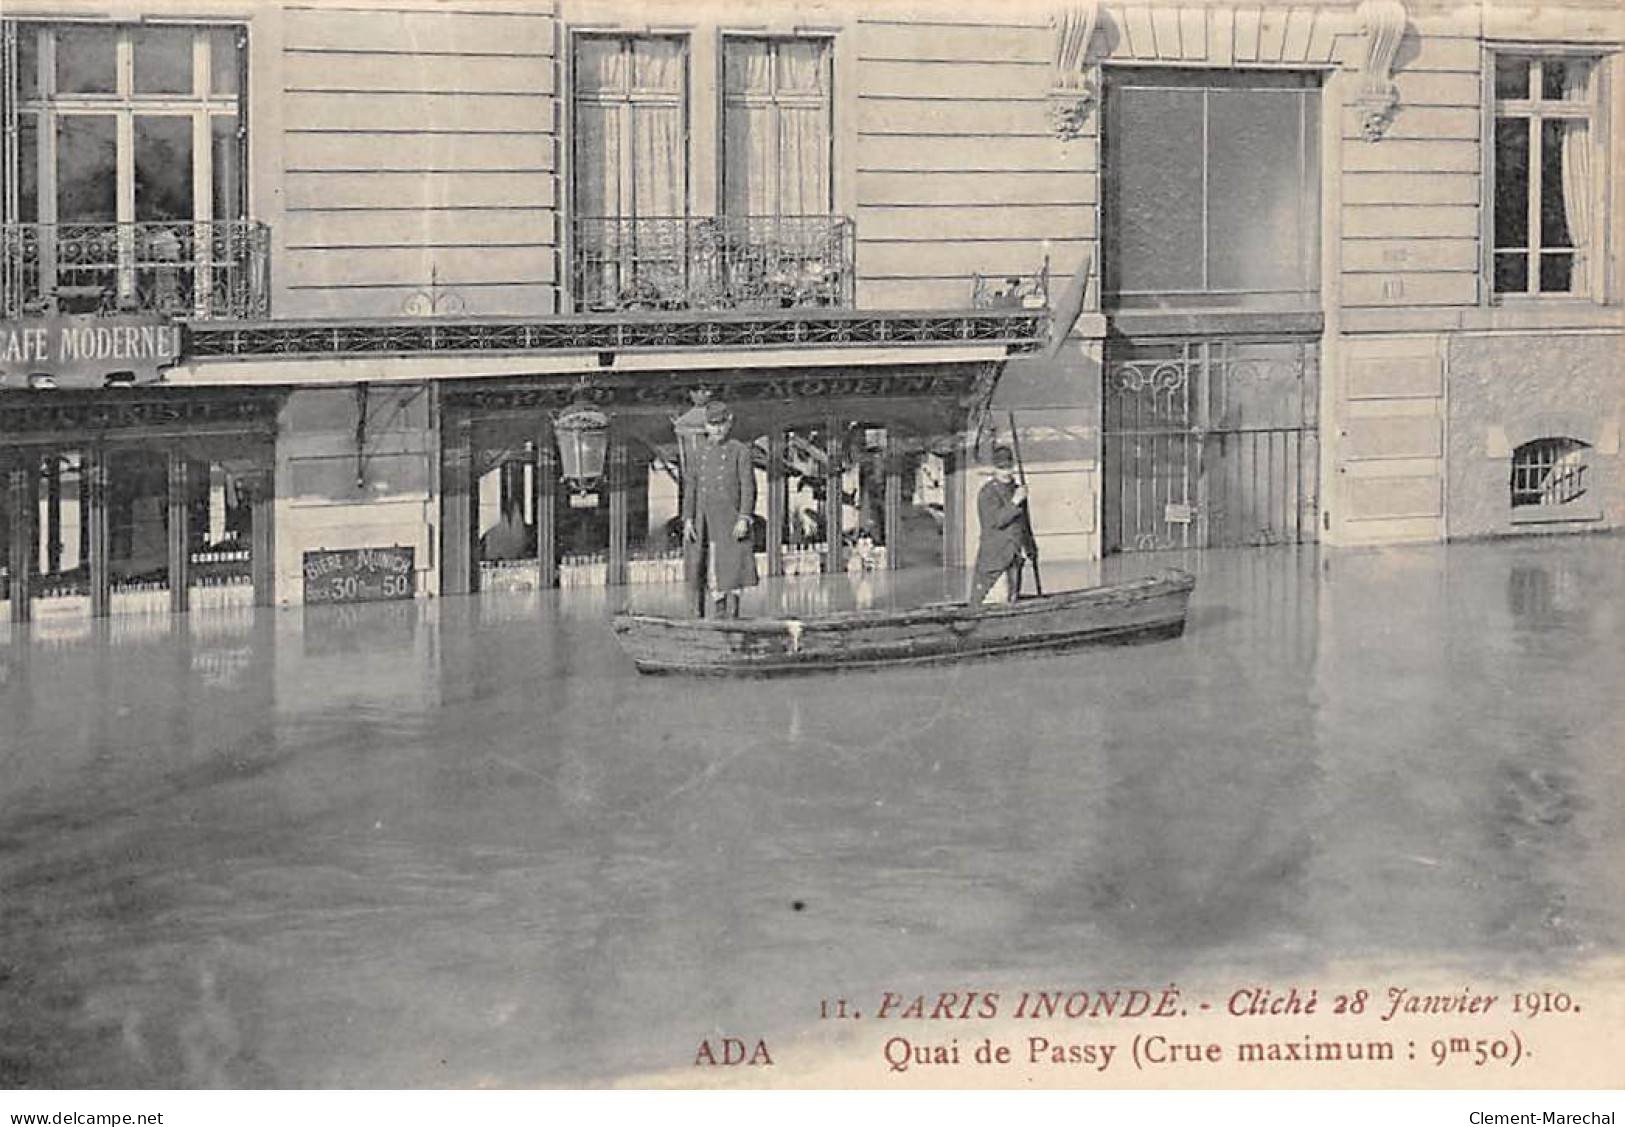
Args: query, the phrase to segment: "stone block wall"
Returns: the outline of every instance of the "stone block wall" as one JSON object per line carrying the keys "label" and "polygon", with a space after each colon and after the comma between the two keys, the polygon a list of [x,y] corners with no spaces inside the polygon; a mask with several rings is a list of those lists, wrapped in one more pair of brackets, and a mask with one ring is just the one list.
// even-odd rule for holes
{"label": "stone block wall", "polygon": [[[1449,391],[1447,438],[1447,535],[1451,538],[1620,527],[1625,500],[1625,479],[1619,463],[1619,430],[1625,411],[1625,334],[1605,332],[1524,334],[1459,334],[1448,341]],[[1549,507],[1520,506],[1516,513],[1509,499],[1513,451],[1526,442],[1546,437],[1576,439],[1589,445],[1584,494],[1565,505]]]}

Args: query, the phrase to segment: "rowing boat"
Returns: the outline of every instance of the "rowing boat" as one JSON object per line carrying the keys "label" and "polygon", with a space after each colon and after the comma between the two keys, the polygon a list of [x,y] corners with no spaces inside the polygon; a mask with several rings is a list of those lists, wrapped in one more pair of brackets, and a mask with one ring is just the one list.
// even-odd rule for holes
{"label": "rowing boat", "polygon": [[804,618],[690,619],[623,613],[612,620],[616,639],[641,672],[754,676],[940,662],[1011,653],[1057,651],[1089,643],[1142,641],[1181,635],[1195,578],[1173,569],[1143,579],[976,607],[963,604],[935,604],[907,610],[853,610]]}

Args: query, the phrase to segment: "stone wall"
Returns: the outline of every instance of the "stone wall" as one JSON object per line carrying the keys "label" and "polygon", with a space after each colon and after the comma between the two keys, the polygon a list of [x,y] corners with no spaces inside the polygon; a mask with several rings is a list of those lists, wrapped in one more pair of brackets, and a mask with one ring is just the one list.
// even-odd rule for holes
{"label": "stone wall", "polygon": [[[435,11],[409,1],[348,6],[288,4],[280,13],[280,42],[260,45],[274,72],[259,79],[251,128],[258,144],[281,159],[280,175],[273,183],[257,185],[261,217],[272,223],[277,244],[275,309],[278,317],[397,317],[406,313],[547,314],[558,310],[557,20],[547,0],[481,0]],[[250,36],[271,38],[271,21],[261,20]]]}
{"label": "stone wall", "polygon": [[[439,575],[433,539],[437,431],[434,426],[429,389],[423,384],[372,388],[363,399],[356,388],[319,388],[291,392],[279,418],[276,512],[276,601],[282,605],[298,605],[304,601],[303,553],[310,550],[405,546],[414,548],[417,595],[438,591]],[[367,425],[358,425],[364,410]]]}
{"label": "stone wall", "polygon": [[[1466,334],[1453,336],[1448,344],[1447,495],[1447,535],[1451,538],[1620,527],[1625,498],[1625,476],[1620,472],[1619,429],[1625,410],[1625,337],[1616,333]],[[1511,458],[1518,445],[1542,437],[1570,437],[1589,444],[1586,493],[1568,504],[1537,515],[1523,505],[1515,516],[1510,500]]]}

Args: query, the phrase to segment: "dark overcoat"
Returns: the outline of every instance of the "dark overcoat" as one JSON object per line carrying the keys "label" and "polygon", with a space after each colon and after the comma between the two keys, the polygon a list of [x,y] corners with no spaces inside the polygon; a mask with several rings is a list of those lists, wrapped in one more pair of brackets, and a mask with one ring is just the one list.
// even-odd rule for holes
{"label": "dark overcoat", "polygon": [[1016,487],[1014,483],[990,479],[982,488],[978,496],[978,513],[980,529],[980,540],[974,569],[978,574],[991,575],[1004,571],[1023,555],[1027,539],[1027,529],[1024,506],[1017,504],[1011,499]]}
{"label": "dark overcoat", "polygon": [[697,534],[699,575],[704,576],[705,550],[709,545],[714,557],[716,590],[725,591],[758,584],[752,537],[749,531],[743,540],[734,538],[734,525],[741,516],[750,524],[756,506],[756,478],[749,448],[739,440],[727,439],[718,444],[703,439],[698,445],[683,492],[683,517],[694,522]]}

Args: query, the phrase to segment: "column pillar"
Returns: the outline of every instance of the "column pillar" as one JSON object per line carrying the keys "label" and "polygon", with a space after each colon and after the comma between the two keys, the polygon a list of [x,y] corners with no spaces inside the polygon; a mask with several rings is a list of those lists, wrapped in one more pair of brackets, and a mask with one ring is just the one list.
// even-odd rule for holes
{"label": "column pillar", "polygon": [[85,483],[84,545],[88,557],[89,593],[92,617],[105,617],[110,613],[111,593],[110,540],[110,461],[107,449],[102,445],[85,449],[82,471]]}
{"label": "column pillar", "polygon": [[768,576],[782,576],[784,568],[783,551],[787,503],[787,482],[784,463],[785,447],[785,434],[782,427],[775,425],[768,435],[766,518],[766,568]]}
{"label": "column pillar", "polygon": [[514,505],[522,484],[523,464],[510,458],[502,463],[498,476],[499,486],[498,509],[500,518],[505,518]]}
{"label": "column pillar", "polygon": [[82,454],[81,471],[79,475],[78,518],[79,523],[78,532],[79,555],[81,567],[87,565],[93,569],[94,564],[89,562],[91,518],[90,513],[90,502],[92,489],[88,468],[91,451],[87,448]]}
{"label": "column pillar", "polygon": [[273,444],[265,451],[252,493],[250,527],[251,542],[250,546],[252,577],[255,605],[272,607],[275,603],[275,453]]}
{"label": "column pillar", "polygon": [[190,525],[189,484],[191,462],[180,449],[171,449],[168,454],[168,522],[169,600],[171,613],[184,613],[189,609],[190,561]]}
{"label": "column pillar", "polygon": [[831,415],[826,421],[825,449],[826,453],[825,504],[826,574],[841,574],[845,571],[844,546],[842,538],[842,479],[841,464],[843,449],[841,419]]}
{"label": "column pillar", "polygon": [[904,457],[901,441],[894,426],[888,426],[886,430],[885,446],[883,462],[884,472],[884,482],[883,531],[886,549],[886,566],[889,571],[899,568],[900,542],[902,534],[902,477]]}
{"label": "column pillar", "polygon": [[612,429],[609,440],[606,474],[609,493],[609,539],[606,581],[609,586],[625,585],[627,578],[628,534],[627,472],[627,445],[623,435]]}
{"label": "column pillar", "polygon": [[963,436],[956,434],[944,459],[944,568],[959,569],[965,567],[965,512],[967,451]]}
{"label": "column pillar", "polygon": [[440,553],[441,595],[469,594],[477,589],[477,574],[474,538],[477,532],[473,493],[476,483],[473,471],[473,420],[460,414],[449,420],[442,449]]}
{"label": "column pillar", "polygon": [[61,458],[53,451],[45,465],[44,473],[46,490],[44,547],[45,551],[45,571],[54,576],[59,575],[61,571],[62,543],[61,496]]}
{"label": "column pillar", "polygon": [[541,588],[548,589],[556,587],[558,579],[557,520],[557,500],[559,489],[559,469],[552,420],[544,415],[541,421],[537,443],[536,496],[537,556],[539,567]]}
{"label": "column pillar", "polygon": [[11,616],[13,622],[26,622],[31,618],[30,595],[30,579],[36,552],[34,539],[37,499],[36,477],[38,464],[38,455],[27,454],[20,463],[13,463],[8,471],[6,484],[9,494],[11,528],[9,557]]}

